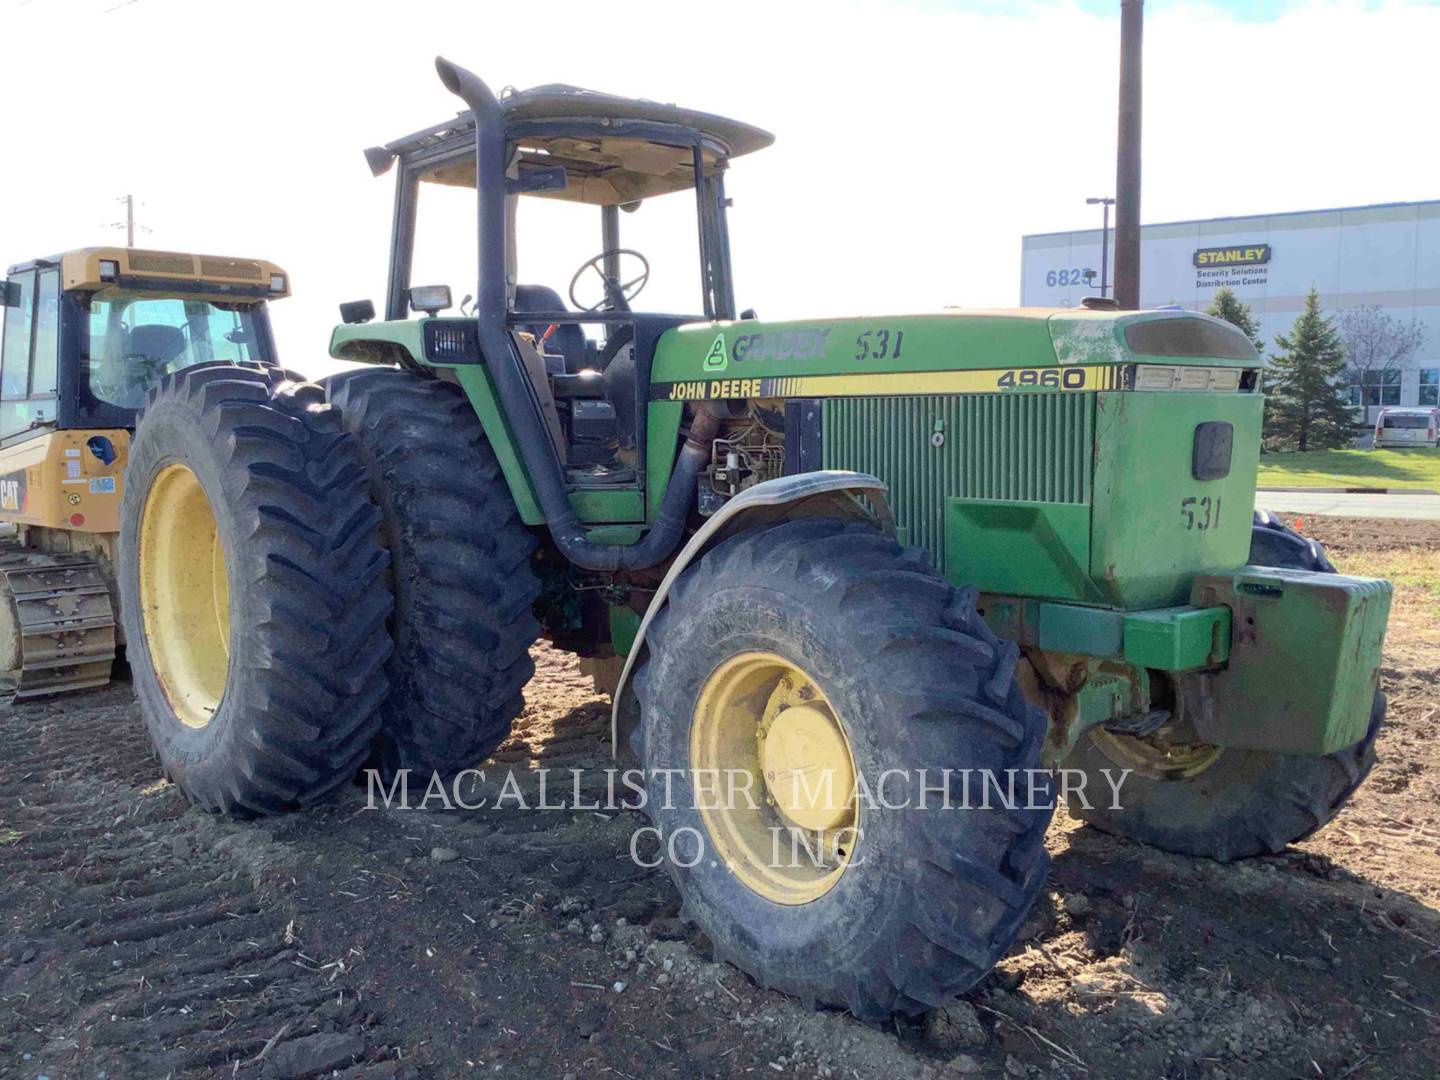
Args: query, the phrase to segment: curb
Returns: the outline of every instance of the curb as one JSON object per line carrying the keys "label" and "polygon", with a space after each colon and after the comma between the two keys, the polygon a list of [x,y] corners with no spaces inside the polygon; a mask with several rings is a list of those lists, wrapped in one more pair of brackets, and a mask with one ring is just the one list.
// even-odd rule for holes
{"label": "curb", "polygon": [[1371,494],[1418,495],[1437,496],[1440,492],[1431,489],[1411,488],[1349,487],[1257,487],[1257,492],[1332,494]]}

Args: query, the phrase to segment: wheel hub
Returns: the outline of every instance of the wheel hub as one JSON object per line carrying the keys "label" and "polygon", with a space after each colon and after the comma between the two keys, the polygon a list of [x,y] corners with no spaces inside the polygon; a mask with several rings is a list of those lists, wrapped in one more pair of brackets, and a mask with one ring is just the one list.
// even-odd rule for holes
{"label": "wheel hub", "polygon": [[798,705],[783,709],[760,737],[760,757],[767,791],[779,814],[795,827],[813,831],[829,831],[843,827],[848,817],[855,778],[847,742],[828,708],[811,705]]}
{"label": "wheel hub", "polygon": [[1212,766],[1224,752],[1219,747],[1203,743],[1171,743],[1155,735],[1137,736],[1112,732],[1103,728],[1094,728],[1091,733],[1092,740],[1104,755],[1121,768],[1128,768],[1145,777],[1160,780],[1186,780],[1198,775]]}
{"label": "wheel hub", "polygon": [[813,902],[834,887],[847,868],[860,831],[854,761],[844,724],[815,681],[801,667],[774,653],[753,652],[735,655],[719,665],[702,686],[691,725],[690,762],[696,781],[697,805],[711,843],[733,875],[749,889],[778,904],[795,905]]}

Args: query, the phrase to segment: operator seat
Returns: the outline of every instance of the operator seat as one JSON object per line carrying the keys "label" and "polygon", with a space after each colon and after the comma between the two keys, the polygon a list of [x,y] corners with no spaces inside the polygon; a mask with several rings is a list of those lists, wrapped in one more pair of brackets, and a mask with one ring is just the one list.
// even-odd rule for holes
{"label": "operator seat", "polygon": [[115,343],[108,340],[103,355],[91,359],[86,377],[92,393],[105,402],[124,408],[138,408],[142,406],[147,392],[166,372],[171,364],[184,357],[188,340],[182,328],[166,324],[142,324],[129,329]]}
{"label": "operator seat", "polygon": [[144,324],[133,327],[129,332],[126,344],[126,352],[131,357],[142,357],[167,364],[181,355],[186,349],[186,335],[181,328],[164,324]]}
{"label": "operator seat", "polygon": [[[536,339],[538,348],[557,353],[564,357],[565,372],[572,374],[582,371],[587,367],[586,338],[579,325],[575,323],[561,323],[543,346],[538,344],[549,324],[547,320],[533,324],[520,324],[517,329],[531,333]],[[514,310],[517,315],[532,312],[565,312],[567,308],[558,293],[549,287],[538,285],[515,285]]]}

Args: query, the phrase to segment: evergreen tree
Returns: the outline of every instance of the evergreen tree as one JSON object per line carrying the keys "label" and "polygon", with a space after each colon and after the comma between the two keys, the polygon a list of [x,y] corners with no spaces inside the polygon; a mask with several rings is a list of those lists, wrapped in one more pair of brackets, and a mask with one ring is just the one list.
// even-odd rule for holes
{"label": "evergreen tree", "polygon": [[1223,319],[1241,330],[1263,356],[1264,345],[1259,333],[1260,327],[1251,307],[1239,300],[1234,291],[1227,287],[1219,289],[1214,295],[1211,305],[1206,309],[1206,314]]}
{"label": "evergreen tree", "polygon": [[1341,338],[1329,319],[1320,313],[1318,292],[1313,288],[1308,292],[1305,307],[1288,335],[1277,335],[1276,342],[1282,352],[1272,356],[1266,379],[1265,431],[1267,442],[1301,451],[1345,447],[1351,444],[1353,419],[1339,383],[1345,369],[1346,357]]}

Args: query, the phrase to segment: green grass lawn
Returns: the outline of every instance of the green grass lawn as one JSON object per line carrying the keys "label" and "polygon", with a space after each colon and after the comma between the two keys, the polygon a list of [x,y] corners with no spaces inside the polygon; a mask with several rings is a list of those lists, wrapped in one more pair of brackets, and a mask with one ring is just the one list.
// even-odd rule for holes
{"label": "green grass lawn", "polygon": [[1421,547],[1405,549],[1360,552],[1348,558],[1342,572],[1363,576],[1384,578],[1396,586],[1401,604],[1410,599],[1427,602],[1433,615],[1440,616],[1440,560],[1435,559],[1430,549]]}
{"label": "green grass lawn", "polygon": [[1440,449],[1343,450],[1264,454],[1260,458],[1259,487],[1362,487],[1427,488],[1440,491]]}

